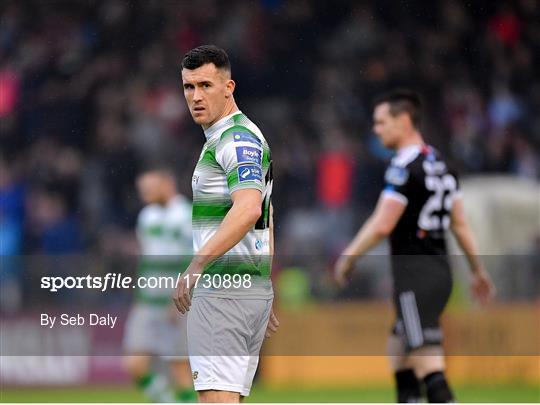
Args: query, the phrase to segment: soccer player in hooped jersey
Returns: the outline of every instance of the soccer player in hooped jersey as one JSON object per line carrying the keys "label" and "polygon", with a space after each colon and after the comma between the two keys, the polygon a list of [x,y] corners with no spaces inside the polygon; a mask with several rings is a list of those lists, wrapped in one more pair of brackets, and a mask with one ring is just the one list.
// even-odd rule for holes
{"label": "soccer player in hooped jersey", "polygon": [[380,197],[374,212],[342,254],[335,266],[335,277],[339,284],[345,285],[348,275],[353,269],[355,260],[388,236],[390,237],[392,270],[394,282],[394,302],[397,319],[388,343],[388,353],[395,376],[398,402],[419,402],[421,398],[421,383],[425,384],[425,391],[429,402],[453,402],[454,398],[445,376],[439,319],[451,292],[452,282],[450,267],[446,255],[445,230],[450,228],[468,259],[472,275],[471,291],[476,298],[484,304],[494,295],[494,288],[478,257],[476,243],[465,217],[457,179],[436,150],[425,143],[419,131],[421,112],[421,103],[418,95],[407,90],[396,90],[379,97],[375,102],[374,117],[374,130],[385,146],[397,152],[385,174],[386,186]]}
{"label": "soccer player in hooped jersey", "polygon": [[258,364],[260,350],[264,337],[276,331],[278,323],[272,311],[273,291],[270,279],[270,258],[273,252],[272,211],[270,200],[272,188],[272,172],[269,146],[258,127],[238,109],[233,96],[235,83],[231,78],[230,62],[224,50],[212,45],[204,45],[188,51],[182,62],[182,80],[185,99],[194,121],[202,126],[206,139],[192,178],[193,198],[193,227],[195,256],[178,285],[174,301],[180,313],[188,312],[188,349],[194,384],[201,402],[239,402],[240,397],[249,395],[253,378]]}
{"label": "soccer player in hooped jersey", "polygon": [[[123,359],[126,369],[141,390],[154,402],[194,402],[197,396],[193,388],[190,369],[187,357],[187,321],[185,316],[180,317],[170,300],[171,286],[160,288],[141,288],[136,290],[135,303],[129,314],[125,329],[124,346],[127,356]],[[141,253],[138,275],[147,278],[167,277],[175,279],[182,264],[186,266],[192,253],[191,204],[187,198],[177,192],[175,176],[167,169],[158,168],[146,171],[137,177],[137,188],[141,199],[146,205],[138,215],[136,231]],[[166,374],[168,368],[173,379],[174,387],[170,384]],[[166,364],[166,368],[153,367],[159,361]]]}

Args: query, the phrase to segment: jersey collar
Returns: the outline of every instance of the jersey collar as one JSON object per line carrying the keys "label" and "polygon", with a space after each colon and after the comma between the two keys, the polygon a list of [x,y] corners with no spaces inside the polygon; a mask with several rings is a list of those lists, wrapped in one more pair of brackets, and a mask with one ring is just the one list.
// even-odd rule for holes
{"label": "jersey collar", "polygon": [[399,149],[396,154],[392,159],[392,165],[401,167],[405,167],[417,157],[422,150],[424,146],[423,144],[414,144]]}
{"label": "jersey collar", "polygon": [[401,148],[397,151],[396,155],[399,156],[407,155],[412,153],[419,152],[424,146],[425,148],[425,144],[412,144],[414,145],[409,145]]}
{"label": "jersey collar", "polygon": [[216,122],[211,126],[205,130],[204,131],[205,136],[207,140],[209,140],[214,136],[221,133],[223,128],[225,127],[229,124],[229,120],[234,116],[242,113],[239,109],[231,114],[228,115],[222,118]]}

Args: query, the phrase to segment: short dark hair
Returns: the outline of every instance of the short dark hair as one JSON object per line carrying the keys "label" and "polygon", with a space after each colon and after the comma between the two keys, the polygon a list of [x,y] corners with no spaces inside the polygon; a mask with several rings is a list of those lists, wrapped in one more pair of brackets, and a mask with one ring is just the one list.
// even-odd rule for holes
{"label": "short dark hair", "polygon": [[203,45],[192,49],[185,54],[181,64],[182,68],[191,70],[196,69],[205,64],[212,63],[219,69],[223,69],[230,72],[231,68],[228,55],[225,50],[215,45]]}
{"label": "short dark hair", "polygon": [[169,177],[173,179],[176,179],[176,177],[173,169],[168,166],[159,164],[152,164],[142,168],[142,169],[139,173],[138,171],[137,177],[141,177],[148,174],[153,173],[157,174],[160,176]]}
{"label": "short dark hair", "polygon": [[382,94],[376,97],[373,104],[374,107],[384,103],[389,103],[390,107],[390,114],[394,117],[402,113],[406,113],[409,114],[411,121],[415,128],[419,128],[421,124],[422,112],[422,102],[419,94],[411,90],[402,88],[398,88]]}

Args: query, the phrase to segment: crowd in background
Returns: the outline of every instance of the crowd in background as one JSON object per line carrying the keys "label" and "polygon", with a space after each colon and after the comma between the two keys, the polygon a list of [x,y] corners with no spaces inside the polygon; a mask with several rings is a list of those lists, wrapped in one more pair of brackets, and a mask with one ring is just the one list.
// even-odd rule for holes
{"label": "crowd in background", "polygon": [[377,93],[397,85],[410,87],[421,92],[425,104],[422,131],[427,141],[444,152],[461,175],[497,172],[538,179],[540,171],[540,3],[534,0],[504,1],[356,1],[212,0],[190,1],[128,0],[92,1],[4,1],[0,5],[0,255],[135,252],[133,228],[140,205],[134,186],[136,175],[149,166],[169,166],[176,172],[180,191],[191,197],[191,174],[204,139],[201,129],[194,124],[184,103],[180,78],[180,62],[187,49],[212,42],[228,50],[237,86],[235,97],[242,111],[258,124],[271,145],[275,169],[274,197],[278,242],[284,253],[304,248],[335,255],[371,209],[381,189],[384,168],[390,156],[371,132],[371,100]]}

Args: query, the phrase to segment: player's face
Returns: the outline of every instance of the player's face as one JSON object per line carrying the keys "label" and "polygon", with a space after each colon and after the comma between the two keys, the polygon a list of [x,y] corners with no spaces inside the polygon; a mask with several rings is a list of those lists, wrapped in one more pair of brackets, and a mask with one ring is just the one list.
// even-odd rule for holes
{"label": "player's face", "polygon": [[383,103],[376,106],[374,110],[373,119],[374,120],[373,129],[385,147],[392,149],[396,148],[403,133],[402,119],[401,119],[400,115],[394,117],[390,112],[390,105],[387,103]]}
{"label": "player's face", "polygon": [[234,88],[234,82],[230,78],[230,73],[223,69],[218,69],[213,63],[209,63],[192,70],[186,69],[182,69],[182,78],[184,93],[188,107],[193,118],[196,123],[202,125],[205,130],[221,118],[226,115],[227,107],[231,101]]}
{"label": "player's face", "polygon": [[139,177],[137,181],[137,187],[139,194],[140,198],[144,204],[161,204],[163,199],[163,193],[164,181],[163,177],[155,173],[146,173]]}

